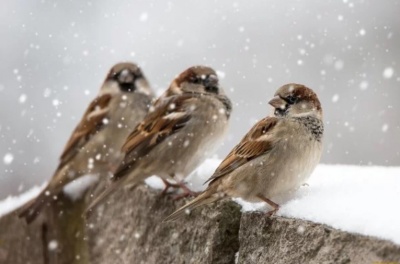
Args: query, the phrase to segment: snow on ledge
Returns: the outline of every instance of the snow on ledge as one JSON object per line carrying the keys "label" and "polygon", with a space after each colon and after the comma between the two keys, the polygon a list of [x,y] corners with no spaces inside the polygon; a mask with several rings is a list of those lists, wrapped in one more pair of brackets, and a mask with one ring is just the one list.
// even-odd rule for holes
{"label": "snow on ledge", "polygon": [[79,178],[71,182],[64,186],[63,191],[72,201],[76,201],[77,199],[81,198],[85,191],[96,182],[97,182],[99,178],[98,175],[86,175],[84,176]]}
{"label": "snow on ledge", "polygon": [[299,218],[325,224],[337,229],[376,237],[389,240],[400,245],[400,211],[399,207],[400,195],[400,167],[381,167],[338,165],[319,165],[311,177],[308,181],[309,186],[300,188],[296,194],[296,197],[283,205],[280,214],[287,217]]}
{"label": "snow on ledge", "polygon": [[[298,218],[324,224],[340,230],[372,236],[392,241],[400,245],[400,210],[398,205],[400,200],[400,167],[378,167],[343,165],[326,165],[320,164],[305,185],[289,197],[269,197],[282,205],[277,215],[294,218]],[[201,190],[207,187],[203,183],[210,177],[221,161],[216,159],[208,159],[193,174],[188,177],[188,186],[194,190]],[[14,210],[37,195],[44,186],[34,188],[16,197],[9,197],[0,202],[0,217]],[[243,211],[268,210],[264,203],[250,203],[244,202],[239,199],[234,199],[242,205]],[[145,181],[151,187],[159,189],[163,188],[163,183],[155,176]]]}
{"label": "snow on ledge", "polygon": [[5,215],[15,210],[37,196],[45,187],[46,183],[45,183],[40,186],[35,186],[29,190],[23,193],[18,196],[10,196],[5,199],[0,201],[0,218]]}
{"label": "snow on ledge", "polygon": [[[330,165],[320,164],[316,169],[305,186],[300,187],[296,192],[286,197],[268,197],[282,205],[277,215],[293,218],[297,218],[327,225],[340,230],[382,238],[400,245],[400,211],[399,207],[400,197],[400,167],[357,166],[353,165]],[[196,190],[205,189],[201,184],[210,177],[219,164],[221,160],[209,159],[188,178],[189,186]],[[242,205],[242,211],[249,211],[260,210],[265,211],[272,209],[266,207],[265,203],[249,203],[239,199],[233,199]]]}

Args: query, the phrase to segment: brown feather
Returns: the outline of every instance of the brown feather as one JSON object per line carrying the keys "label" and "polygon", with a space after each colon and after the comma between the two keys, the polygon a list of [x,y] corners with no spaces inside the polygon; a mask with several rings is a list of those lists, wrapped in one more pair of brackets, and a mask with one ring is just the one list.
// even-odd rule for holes
{"label": "brown feather", "polygon": [[100,131],[103,126],[103,119],[107,117],[108,113],[108,107],[112,97],[110,94],[103,94],[93,100],[87,109],[82,118],[80,122],[74,130],[63,151],[60,158],[60,163],[58,168],[60,168],[75,156],[79,149],[83,147],[87,143],[91,136],[95,134]]}
{"label": "brown feather", "polygon": [[272,128],[277,124],[278,119],[275,117],[267,117],[258,122],[244,137],[241,141],[228,155],[222,162],[211,177],[206,181],[211,184],[217,179],[231,172],[237,168],[248,162],[253,159],[263,154],[271,149],[272,145],[270,141],[260,140],[259,141],[260,137],[265,135],[271,132]]}
{"label": "brown feather", "polygon": [[[185,107],[192,104],[193,101],[197,95],[191,94],[184,94],[173,96],[157,102],[154,111],[150,112],[144,119],[128,137],[121,150],[125,153],[125,160],[117,170],[113,178],[115,180],[126,174],[128,168],[132,167],[134,162],[147,154],[156,146],[168,137],[179,131],[190,120],[191,116],[186,112]],[[173,118],[168,118],[168,114],[177,114]]]}

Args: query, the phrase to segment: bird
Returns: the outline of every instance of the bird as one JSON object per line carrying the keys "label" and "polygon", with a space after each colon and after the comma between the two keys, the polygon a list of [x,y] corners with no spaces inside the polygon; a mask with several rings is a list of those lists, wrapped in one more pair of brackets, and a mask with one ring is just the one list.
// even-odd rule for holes
{"label": "bird", "polygon": [[188,213],[193,209],[202,205],[209,204],[228,197],[241,198],[250,202],[265,202],[274,209],[266,213],[269,217],[279,210],[279,205],[271,199],[280,195],[289,194],[294,191],[306,181],[319,162],[322,154],[322,143],[324,128],[322,106],[315,92],[311,89],[301,84],[289,83],[279,88],[269,103],[273,108],[273,114],[262,119],[256,123],[220,164],[206,183],[209,183],[206,189],[194,199],[164,219],[165,222],[175,220]]}
{"label": "bird", "polygon": [[[134,185],[153,175],[161,177],[166,185],[164,192],[170,187],[181,187],[185,193],[181,197],[194,194],[184,183],[184,179],[202,162],[213,154],[218,144],[227,132],[229,119],[232,109],[232,104],[220,84],[216,72],[210,67],[198,65],[191,67],[184,71],[173,80],[169,87],[155,102],[147,115],[128,137],[122,148],[125,155],[119,167],[111,178],[111,184],[87,209],[88,214],[97,205],[120,186]],[[170,181],[178,183],[175,186]]]}
{"label": "bird", "polygon": [[115,170],[123,156],[120,150],[126,138],[130,132],[144,117],[147,113],[154,95],[152,90],[142,71],[136,64],[128,62],[122,62],[116,64],[111,68],[104,81],[96,98],[90,104],[67,142],[61,155],[59,163],[50,181],[41,193],[34,199],[29,202],[20,210],[19,217],[24,218],[29,223],[35,219],[44,206],[54,200],[67,184],[86,175],[93,174],[103,175],[107,178],[109,172]]}

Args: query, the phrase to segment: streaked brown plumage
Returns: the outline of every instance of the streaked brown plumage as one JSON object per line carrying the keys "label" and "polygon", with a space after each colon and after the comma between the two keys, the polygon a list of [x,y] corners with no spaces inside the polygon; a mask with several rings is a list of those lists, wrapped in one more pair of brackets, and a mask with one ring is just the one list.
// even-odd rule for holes
{"label": "streaked brown plumage", "polygon": [[112,178],[113,184],[89,207],[88,211],[125,182],[132,184],[140,182],[152,175],[156,175],[166,180],[173,180],[180,182],[202,162],[207,157],[213,153],[218,142],[224,135],[227,129],[231,108],[230,100],[225,95],[219,83],[216,73],[213,69],[203,66],[196,66],[190,68],[179,75],[172,83],[168,89],[153,105],[150,112],[131,134],[127,139],[123,147],[125,154],[123,161]]}
{"label": "streaked brown plumage", "polygon": [[322,108],[317,96],[311,89],[299,84],[287,84],[278,89],[273,99],[269,102],[274,108],[274,116],[267,117],[258,122],[244,137],[241,141],[228,155],[222,162],[208,181],[209,185],[199,196],[167,217],[164,221],[172,221],[184,215],[187,210],[191,210],[199,206],[217,201],[227,196],[232,197],[240,197],[248,201],[255,202],[264,201],[273,207],[272,214],[279,210],[279,205],[270,200],[275,197],[296,190],[310,175],[319,161],[322,153],[322,137],[323,133]]}
{"label": "streaked brown plumage", "polygon": [[42,207],[52,201],[55,196],[69,183],[88,174],[100,174],[104,177],[119,163],[122,157],[120,149],[129,132],[139,123],[148,111],[153,94],[140,68],[133,63],[119,63],[112,67],[105,80],[96,98],[90,103],[81,120],[73,132],[61,155],[59,164],[47,186],[37,197],[22,208],[20,216],[25,218],[28,223],[33,221],[39,213]]}

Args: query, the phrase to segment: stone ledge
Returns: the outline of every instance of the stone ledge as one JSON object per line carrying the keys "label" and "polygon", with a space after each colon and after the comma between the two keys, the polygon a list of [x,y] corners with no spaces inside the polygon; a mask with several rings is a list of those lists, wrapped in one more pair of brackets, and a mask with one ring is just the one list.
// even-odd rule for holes
{"label": "stone ledge", "polygon": [[[236,263],[316,263],[400,263],[400,246],[387,241],[336,230],[323,225],[301,220],[278,217],[266,218],[263,213],[251,213],[241,214],[239,205],[230,201],[222,202],[193,211],[190,215],[172,223],[162,223],[163,219],[186,201],[175,202],[168,196],[161,196],[159,191],[149,189],[145,186],[140,186],[134,189],[124,189],[111,196],[108,203],[98,207],[88,220],[87,231],[91,263]],[[0,263],[33,263],[43,263],[42,225],[40,219],[28,227],[12,213],[0,219]],[[64,263],[61,258],[58,263]]]}
{"label": "stone ledge", "polygon": [[[216,208],[210,207],[195,211],[189,216],[172,223],[163,223],[162,220],[180,206],[184,204],[184,201],[175,202],[168,196],[162,197],[159,191],[150,190],[142,186],[136,191],[127,191],[119,193],[113,196],[109,204],[99,208],[89,221],[93,223],[89,235],[92,251],[92,263],[233,263],[235,254],[239,249],[238,235],[241,214],[239,205],[232,202],[219,203]],[[117,204],[117,200],[126,202]],[[109,225],[111,220],[113,224]]]}
{"label": "stone ledge", "polygon": [[400,246],[384,240],[336,230],[327,226],[313,223],[308,221],[278,217],[268,219],[261,213],[252,213],[242,215],[239,237],[240,244],[239,263],[319,263],[333,263],[337,264],[352,263],[400,263]]}

